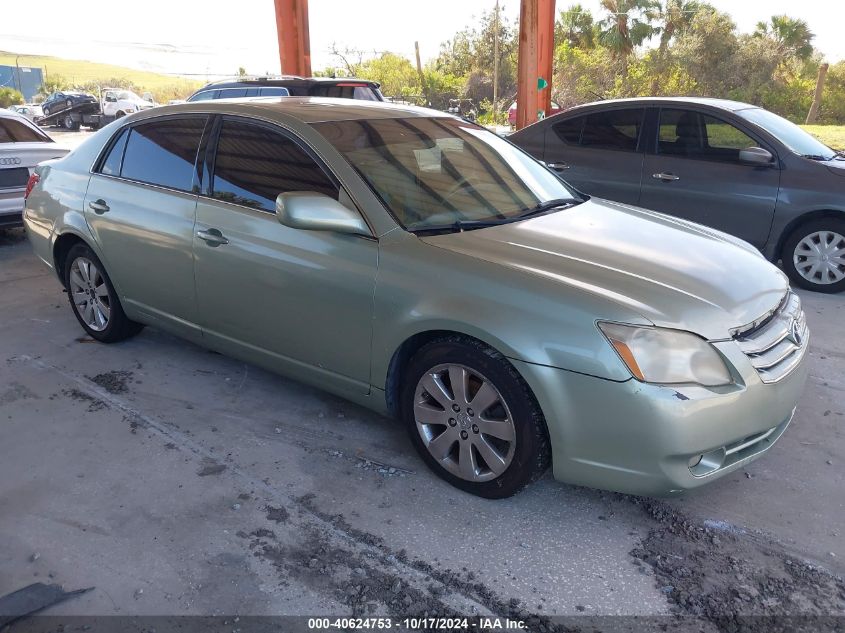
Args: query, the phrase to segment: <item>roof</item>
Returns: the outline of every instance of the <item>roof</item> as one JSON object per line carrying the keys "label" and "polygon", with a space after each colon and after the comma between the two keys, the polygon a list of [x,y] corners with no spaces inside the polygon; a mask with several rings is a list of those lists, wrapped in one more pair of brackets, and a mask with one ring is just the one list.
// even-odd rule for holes
{"label": "roof", "polygon": [[321,83],[360,83],[378,86],[378,82],[370,80],[351,77],[305,77],[291,75],[287,76],[257,76],[234,77],[214,81],[207,84],[202,88],[230,86],[247,85],[252,86],[256,84],[270,86],[299,85],[305,85]]}
{"label": "roof", "polygon": [[235,114],[260,115],[270,118],[275,114],[287,115],[306,123],[347,120],[423,117],[448,117],[452,115],[439,111],[415,106],[383,102],[338,98],[316,97],[253,97],[249,98],[226,99],[199,101],[169,106],[162,106],[145,112],[160,114],[183,112],[214,112]]}
{"label": "roof", "polygon": [[671,104],[677,103],[688,104],[704,105],[731,111],[737,111],[746,109],[757,108],[758,106],[746,103],[724,99],[704,97],[680,96],[675,97],[643,97],[612,99],[603,100],[579,105],[568,109],[567,112],[581,108],[619,104],[657,105],[670,103]]}

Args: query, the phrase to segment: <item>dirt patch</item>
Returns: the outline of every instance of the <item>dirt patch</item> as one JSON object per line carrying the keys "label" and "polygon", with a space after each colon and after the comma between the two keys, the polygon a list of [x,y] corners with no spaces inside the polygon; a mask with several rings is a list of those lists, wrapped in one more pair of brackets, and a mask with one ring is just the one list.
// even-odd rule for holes
{"label": "dirt patch", "polygon": [[197,473],[199,477],[218,475],[226,470],[227,466],[210,459],[204,459],[202,467]]}
{"label": "dirt patch", "polygon": [[269,505],[265,507],[267,519],[276,523],[282,524],[287,523],[289,517],[289,513],[285,508],[281,507],[274,507]]}
{"label": "dirt patch", "polygon": [[648,565],[653,571],[658,587],[667,597],[675,613],[710,621],[720,631],[766,632],[773,631],[823,631],[830,616],[845,614],[845,584],[826,570],[788,555],[776,544],[718,522],[699,523],[691,521],[662,502],[642,499],[637,502],[658,524],[632,553],[638,566]]}
{"label": "dirt patch", "polygon": [[87,378],[113,395],[120,394],[128,392],[129,388],[129,383],[133,376],[133,372],[129,371],[115,370],[103,373]]}
{"label": "dirt patch", "polygon": [[87,412],[95,412],[109,407],[105,402],[91,395],[76,388],[62,390],[63,395],[73,400],[84,403],[88,403]]}
{"label": "dirt patch", "polygon": [[[321,590],[329,591],[338,601],[351,607],[354,614],[363,616],[376,612],[414,616],[450,616],[470,617],[477,624],[472,628],[479,630],[475,603],[482,606],[496,616],[522,620],[530,631],[545,633],[576,633],[582,630],[591,630],[592,617],[579,618],[579,626],[565,625],[530,611],[517,599],[500,598],[490,587],[477,579],[472,571],[457,571],[437,567],[425,561],[410,558],[404,549],[396,551],[386,544],[382,538],[350,526],[342,514],[323,513],[315,504],[315,495],[308,494],[294,500],[302,509],[324,521],[351,540],[371,548],[362,554],[330,540],[318,528],[312,528],[299,547],[283,547],[263,539],[256,539],[252,545],[259,556],[266,558],[288,574]],[[455,613],[446,598],[458,596],[471,603],[472,613]],[[418,582],[410,583],[410,569],[427,579],[422,590]]]}

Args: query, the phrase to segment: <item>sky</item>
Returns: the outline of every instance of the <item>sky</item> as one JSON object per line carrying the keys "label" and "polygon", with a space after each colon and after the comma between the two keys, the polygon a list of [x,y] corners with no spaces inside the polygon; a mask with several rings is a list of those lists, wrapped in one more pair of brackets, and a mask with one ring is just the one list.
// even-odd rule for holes
{"label": "sky", "polygon": [[[108,0],[85,0],[86,11],[67,11],[67,0],[38,0],[38,20],[32,20],[32,3],[4,0],[0,25],[0,50],[29,54],[42,54],[104,62],[167,73],[214,77],[235,74],[242,65],[251,74],[279,73],[279,66],[273,0],[146,0],[137,4],[123,4]],[[473,25],[482,12],[493,8],[496,0],[356,0],[309,0],[312,66],[314,70],[339,63],[330,53],[332,46],[376,52],[392,51],[414,59],[414,41],[419,41],[423,61],[435,57],[442,42],[467,25]],[[751,32],[757,22],[781,13],[804,19],[816,35],[815,45],[831,63],[845,59],[845,39],[841,33],[841,22],[845,15],[845,1],[828,0],[709,0],[714,6],[730,14],[742,32]],[[515,22],[519,11],[519,0],[500,0],[506,16]],[[600,16],[599,0],[581,0],[581,4]],[[558,11],[567,7],[572,1],[557,1]],[[20,26],[33,25],[35,33]],[[25,55],[19,64],[26,65]]]}

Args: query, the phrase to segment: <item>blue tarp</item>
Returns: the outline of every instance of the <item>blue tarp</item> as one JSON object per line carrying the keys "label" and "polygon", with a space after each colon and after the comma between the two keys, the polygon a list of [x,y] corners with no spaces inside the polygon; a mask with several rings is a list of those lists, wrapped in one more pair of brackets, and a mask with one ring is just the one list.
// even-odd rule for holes
{"label": "blue tarp", "polygon": [[35,95],[38,94],[43,83],[43,73],[41,68],[36,68],[21,66],[8,66],[0,65],[0,87],[10,87],[23,93],[26,102],[31,102]]}

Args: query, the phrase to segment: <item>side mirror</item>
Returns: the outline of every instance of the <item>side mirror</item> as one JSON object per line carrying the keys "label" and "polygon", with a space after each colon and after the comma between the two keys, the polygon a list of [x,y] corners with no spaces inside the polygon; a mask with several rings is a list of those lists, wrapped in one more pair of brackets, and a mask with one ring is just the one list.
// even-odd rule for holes
{"label": "side mirror", "polygon": [[761,166],[767,166],[773,164],[773,155],[765,149],[758,147],[749,147],[739,151],[739,160],[742,164]]}
{"label": "side mirror", "polygon": [[341,233],[359,235],[370,237],[372,233],[366,223],[357,211],[353,211],[327,195],[315,192],[300,191],[283,193],[276,198],[276,215],[279,222],[284,225],[292,228],[308,230],[331,231]]}

